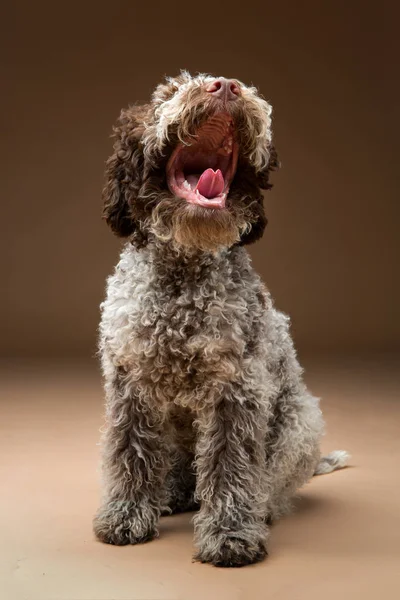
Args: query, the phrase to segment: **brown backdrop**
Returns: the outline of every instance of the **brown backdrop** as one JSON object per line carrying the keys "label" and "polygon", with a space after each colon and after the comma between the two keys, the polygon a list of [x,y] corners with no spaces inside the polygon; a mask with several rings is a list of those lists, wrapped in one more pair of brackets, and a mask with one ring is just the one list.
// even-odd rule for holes
{"label": "brown backdrop", "polygon": [[119,244],[99,218],[103,163],[111,148],[109,133],[120,108],[132,101],[144,101],[164,74],[176,74],[180,68],[236,77],[246,82],[254,82],[274,105],[275,139],[283,167],[275,177],[275,187],[266,200],[270,222],[265,238],[250,250],[279,307],[291,314],[297,344],[302,351],[392,351],[399,343],[399,292],[398,97],[396,93],[398,21],[394,3],[296,1],[277,3],[245,3],[236,9],[211,3],[149,5],[138,9],[135,2],[13,3],[2,17],[3,70],[2,119],[2,254],[5,283],[1,297],[5,330],[0,339],[3,355],[90,355],[94,352],[99,303],[103,294],[105,278],[116,262]]}

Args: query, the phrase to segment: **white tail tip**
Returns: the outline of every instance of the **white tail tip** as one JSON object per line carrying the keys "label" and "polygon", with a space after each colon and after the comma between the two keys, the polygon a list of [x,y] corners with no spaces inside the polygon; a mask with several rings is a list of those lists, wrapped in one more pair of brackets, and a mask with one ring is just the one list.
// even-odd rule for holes
{"label": "white tail tip", "polygon": [[313,475],[320,475],[330,473],[336,470],[341,469],[347,466],[350,456],[346,451],[341,450],[337,450],[330,453],[326,456],[322,457]]}

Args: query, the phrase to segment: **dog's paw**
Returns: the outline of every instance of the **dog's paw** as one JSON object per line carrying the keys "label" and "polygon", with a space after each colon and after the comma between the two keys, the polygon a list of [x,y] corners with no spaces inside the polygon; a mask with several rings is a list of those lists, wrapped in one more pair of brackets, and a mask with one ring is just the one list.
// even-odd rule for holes
{"label": "dog's paw", "polygon": [[194,558],[203,563],[209,563],[219,567],[241,567],[262,561],[267,556],[266,541],[262,540],[251,542],[232,535],[221,534],[209,537]]}
{"label": "dog's paw", "polygon": [[98,539],[104,543],[116,545],[123,545],[144,543],[153,539],[158,536],[156,524],[157,518],[151,511],[134,509],[116,508],[111,506],[99,510],[94,519],[93,524],[94,533]]}

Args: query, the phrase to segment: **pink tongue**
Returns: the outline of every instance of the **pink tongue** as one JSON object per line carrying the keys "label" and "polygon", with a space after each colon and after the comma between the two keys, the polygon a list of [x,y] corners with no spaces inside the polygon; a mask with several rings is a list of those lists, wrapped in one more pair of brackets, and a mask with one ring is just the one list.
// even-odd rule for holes
{"label": "pink tongue", "polygon": [[202,196],[208,199],[215,198],[223,192],[225,184],[224,183],[224,178],[220,169],[216,171],[210,168],[204,171],[198,181],[196,188]]}

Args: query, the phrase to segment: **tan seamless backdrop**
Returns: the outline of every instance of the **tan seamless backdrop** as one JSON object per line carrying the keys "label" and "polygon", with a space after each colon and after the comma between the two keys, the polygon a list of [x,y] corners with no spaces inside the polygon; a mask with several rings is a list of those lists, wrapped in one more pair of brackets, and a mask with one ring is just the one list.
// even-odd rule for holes
{"label": "tan seamless backdrop", "polygon": [[264,239],[251,249],[254,262],[275,297],[277,305],[292,316],[295,340],[301,351],[353,353],[393,351],[399,346],[399,163],[398,24],[396,2],[326,1],[293,2],[246,2],[237,7],[210,3],[177,3],[97,2],[14,2],[4,8],[1,21],[2,65],[2,214],[1,253],[5,282],[1,296],[3,324],[0,352],[6,356],[90,356],[94,353],[99,304],[103,294],[105,278],[116,262],[119,244],[100,219],[103,163],[111,149],[109,134],[121,107],[136,101],[145,101],[164,74],[174,75],[182,68],[232,77],[256,84],[274,107],[274,132],[283,169],[274,176],[275,188],[265,197],[269,224]]}

